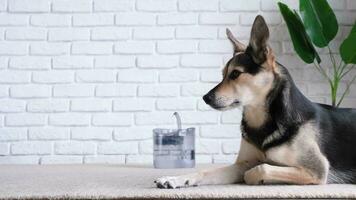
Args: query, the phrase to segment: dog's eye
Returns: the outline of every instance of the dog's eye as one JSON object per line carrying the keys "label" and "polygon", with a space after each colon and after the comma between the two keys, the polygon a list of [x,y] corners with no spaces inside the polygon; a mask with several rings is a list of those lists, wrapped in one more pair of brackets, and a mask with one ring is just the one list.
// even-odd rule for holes
{"label": "dog's eye", "polygon": [[233,80],[237,78],[237,77],[242,73],[236,70],[234,70],[230,73],[229,77],[232,81]]}

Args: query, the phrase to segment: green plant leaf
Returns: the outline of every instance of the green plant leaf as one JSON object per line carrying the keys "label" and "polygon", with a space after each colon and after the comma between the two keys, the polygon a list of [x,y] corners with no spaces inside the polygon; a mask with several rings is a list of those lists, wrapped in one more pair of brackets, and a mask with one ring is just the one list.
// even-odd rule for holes
{"label": "green plant leaf", "polygon": [[279,9],[287,25],[288,30],[295,50],[299,56],[304,62],[309,63],[313,63],[313,62],[316,57],[318,58],[318,62],[320,62],[320,59],[311,42],[310,43],[310,39],[306,33],[305,28],[299,16],[291,11],[288,6],[280,2],[278,2]]}
{"label": "green plant leaf", "polygon": [[347,38],[343,41],[340,47],[340,54],[342,58],[342,59],[346,64],[353,63],[351,64],[356,64],[356,22]]}
{"label": "green plant leaf", "polygon": [[328,45],[331,40],[335,37],[338,31],[338,23],[335,15],[333,11],[326,0],[300,0],[300,11],[304,24],[307,33],[310,37],[313,43],[318,47],[324,47]]}

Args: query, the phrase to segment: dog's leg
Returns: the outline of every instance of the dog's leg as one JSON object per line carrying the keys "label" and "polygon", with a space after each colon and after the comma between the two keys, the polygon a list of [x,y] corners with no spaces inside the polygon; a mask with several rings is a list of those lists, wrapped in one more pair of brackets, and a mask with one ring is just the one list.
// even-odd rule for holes
{"label": "dog's leg", "polygon": [[303,168],[293,167],[276,166],[267,164],[261,164],[245,172],[244,179],[247,184],[255,185],[260,184],[296,184],[300,185],[311,184],[325,184],[325,181],[318,178],[309,171]]}
{"label": "dog's leg", "polygon": [[229,166],[213,169],[208,170],[204,170],[199,172],[185,175],[159,178],[155,181],[157,187],[162,188],[176,188],[188,186],[202,185],[221,184],[229,184],[234,183],[243,182],[243,178],[245,171],[258,164],[261,157],[261,152],[242,138],[240,151],[237,160],[235,164]]}

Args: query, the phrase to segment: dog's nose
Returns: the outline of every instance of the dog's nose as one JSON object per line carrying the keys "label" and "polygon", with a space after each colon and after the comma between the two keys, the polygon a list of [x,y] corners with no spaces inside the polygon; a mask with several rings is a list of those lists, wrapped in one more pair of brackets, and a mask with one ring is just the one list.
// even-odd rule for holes
{"label": "dog's nose", "polygon": [[214,95],[207,93],[209,94],[207,94],[203,96],[203,100],[204,100],[206,104],[210,104],[212,101],[214,97]]}

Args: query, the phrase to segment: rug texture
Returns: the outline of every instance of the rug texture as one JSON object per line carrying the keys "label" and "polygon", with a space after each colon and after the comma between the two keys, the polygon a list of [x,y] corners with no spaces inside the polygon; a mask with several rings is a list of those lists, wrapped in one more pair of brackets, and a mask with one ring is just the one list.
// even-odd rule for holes
{"label": "rug texture", "polygon": [[[155,169],[151,167],[145,166],[95,165],[47,165],[43,166],[29,165],[2,165],[0,168],[0,199],[32,199],[36,198],[49,199],[56,199],[60,198],[71,199],[196,199],[200,198],[205,199],[250,198],[270,198],[274,199],[279,198],[356,198],[356,185],[333,185],[311,186],[289,186],[285,185],[275,186],[220,185],[218,186],[202,186],[189,188],[173,189],[157,189],[153,183],[153,180],[158,177],[168,175],[177,175],[195,171],[199,169]],[[221,165],[204,165],[197,168],[221,167]]]}

